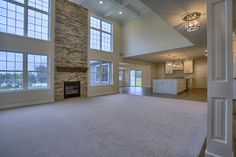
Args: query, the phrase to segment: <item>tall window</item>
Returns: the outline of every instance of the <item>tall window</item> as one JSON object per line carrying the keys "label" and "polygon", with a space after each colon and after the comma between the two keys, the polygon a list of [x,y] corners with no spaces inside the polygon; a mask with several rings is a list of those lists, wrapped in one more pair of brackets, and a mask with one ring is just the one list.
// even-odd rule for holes
{"label": "tall window", "polygon": [[50,5],[50,0],[26,0],[28,1],[22,0],[0,0],[0,32],[2,32],[12,34],[34,38],[44,40],[49,40],[49,33]]}
{"label": "tall window", "polygon": [[109,83],[110,79],[110,64],[109,63],[105,63],[101,65],[102,67],[102,83],[106,83],[105,84]]}
{"label": "tall window", "polygon": [[[0,51],[0,91],[15,90],[33,89],[44,88],[48,88],[48,81],[49,83],[48,74],[48,56],[44,55],[37,55],[25,53],[11,52],[4,51]],[[26,69],[22,67],[27,67]],[[25,58],[27,58],[27,62]]]}
{"label": "tall window", "polygon": [[91,86],[102,85],[108,85],[113,83],[112,79],[113,77],[112,68],[112,64],[111,62],[103,61],[96,61],[92,60],[91,62],[90,60],[90,84]]}
{"label": "tall window", "polygon": [[122,81],[123,79],[123,70],[119,70],[119,81]]}
{"label": "tall window", "polygon": [[112,24],[108,22],[102,20],[92,16],[90,19],[90,48],[93,49],[109,52],[111,52],[113,51],[113,47]]}

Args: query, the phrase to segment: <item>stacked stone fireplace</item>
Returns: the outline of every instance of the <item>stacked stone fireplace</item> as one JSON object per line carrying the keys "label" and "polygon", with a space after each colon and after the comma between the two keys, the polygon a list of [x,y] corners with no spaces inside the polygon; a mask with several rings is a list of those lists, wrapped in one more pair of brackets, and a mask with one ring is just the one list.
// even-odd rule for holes
{"label": "stacked stone fireplace", "polygon": [[88,15],[88,10],[67,0],[56,0],[55,10],[56,9],[55,15],[56,19],[55,26],[55,81],[54,79],[55,85],[55,100],[62,100],[67,97],[65,95],[65,89],[64,87],[65,83],[74,82],[80,82],[79,95],[76,96],[86,97],[87,95],[87,51],[87,37]]}

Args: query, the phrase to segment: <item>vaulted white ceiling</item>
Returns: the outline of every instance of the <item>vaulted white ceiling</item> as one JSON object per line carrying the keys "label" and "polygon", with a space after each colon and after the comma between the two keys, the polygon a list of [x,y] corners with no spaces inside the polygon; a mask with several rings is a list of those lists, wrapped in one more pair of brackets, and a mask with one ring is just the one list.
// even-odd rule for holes
{"label": "vaulted white ceiling", "polygon": [[[99,16],[108,17],[120,23],[124,23],[130,20],[130,19],[137,18],[151,10],[157,14],[167,23],[176,30],[194,45],[190,47],[164,51],[160,52],[156,52],[149,54],[133,56],[130,58],[136,59],[155,62],[162,62],[169,59],[170,52],[174,58],[195,58],[204,57],[205,53],[204,51],[207,47],[206,14],[206,0],[102,0],[104,4],[100,5],[99,0],[69,0],[83,6],[87,8],[92,12],[99,15]],[[184,25],[183,16],[194,11],[198,11],[202,13],[202,15],[200,18],[200,23],[201,25],[199,31],[189,33],[184,30]],[[234,2],[234,29],[236,32],[236,2]],[[121,16],[118,12],[122,11]]]}
{"label": "vaulted white ceiling", "polygon": [[[160,52],[145,55],[136,56],[131,58],[150,61],[157,62],[162,62],[171,59],[178,58],[182,59],[189,58],[194,58],[205,57],[205,51],[204,51],[207,47],[207,38],[206,19],[207,21],[206,14],[206,1],[204,0],[167,0],[163,1],[149,0],[141,0],[142,2],[150,8],[169,24],[171,26],[174,28],[181,34],[193,43],[193,46],[186,48],[171,50]],[[201,12],[201,17],[199,18],[200,24],[200,29],[194,32],[190,32],[185,31],[183,18],[186,14],[191,13],[196,11]],[[171,54],[171,58],[170,59],[169,54]]]}
{"label": "vaulted white ceiling", "polygon": [[[134,18],[146,13],[147,12],[151,10],[139,0],[102,0],[103,3],[102,4],[98,3],[101,1],[99,0],[69,0],[84,7],[89,9],[90,11],[103,17],[108,17],[120,23],[122,23],[132,18]],[[121,10],[122,14],[118,14]]]}

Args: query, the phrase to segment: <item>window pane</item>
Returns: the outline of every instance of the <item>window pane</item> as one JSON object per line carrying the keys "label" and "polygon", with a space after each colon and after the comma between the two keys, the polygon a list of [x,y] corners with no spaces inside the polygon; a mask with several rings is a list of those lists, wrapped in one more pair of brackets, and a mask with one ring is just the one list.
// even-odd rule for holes
{"label": "window pane", "polygon": [[45,12],[49,12],[49,1],[47,0],[29,0],[28,3],[28,5],[34,8],[38,8],[37,9],[45,11]]}
{"label": "window pane", "polygon": [[92,29],[90,31],[90,48],[99,50],[100,48],[100,32],[96,30]]}
{"label": "window pane", "polygon": [[100,29],[100,19],[93,17],[90,18],[91,22],[90,20],[90,26],[94,28]]}
{"label": "window pane", "polygon": [[102,21],[102,30],[109,33],[113,33],[111,31],[111,24],[106,22]]}
{"label": "window pane", "polygon": [[28,36],[33,38],[45,40],[48,40],[48,27],[49,23],[48,19],[48,15],[31,10],[29,10],[28,19]]}
{"label": "window pane", "polygon": [[102,33],[102,50],[105,51],[111,52],[112,51],[111,48],[111,35],[106,33]]}
{"label": "window pane", "polygon": [[28,54],[28,87],[29,89],[42,88],[48,88],[48,56],[42,55],[40,55]]}
{"label": "window pane", "polygon": [[9,90],[23,89],[23,55],[22,53],[10,52],[0,51],[0,91]]}
{"label": "window pane", "polygon": [[6,70],[6,62],[2,61],[0,61],[0,72],[2,70]]}
{"label": "window pane", "polygon": [[48,73],[46,72],[29,72],[28,75],[28,87],[29,89],[44,88],[48,88]]}
{"label": "window pane", "polygon": [[3,51],[0,51],[0,61],[6,61],[7,53]]}

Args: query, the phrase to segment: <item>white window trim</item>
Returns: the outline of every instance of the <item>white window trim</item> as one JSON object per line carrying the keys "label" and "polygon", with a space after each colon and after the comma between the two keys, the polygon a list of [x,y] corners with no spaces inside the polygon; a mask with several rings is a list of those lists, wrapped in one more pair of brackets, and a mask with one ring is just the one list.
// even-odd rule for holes
{"label": "white window trim", "polygon": [[[112,23],[108,21],[92,15],[93,16],[90,16],[89,25],[90,29],[89,30],[89,48],[92,50],[103,52],[109,53],[113,53],[113,39],[114,41],[113,34],[113,23]],[[93,29],[100,32],[100,47],[99,49],[91,48],[91,44],[90,46],[91,40],[91,29]],[[105,33],[111,35],[111,51],[106,51],[102,50],[102,33]],[[100,20],[100,27],[99,29],[91,26],[91,17],[96,18],[96,19]],[[107,32],[102,30],[102,21],[107,23],[111,24],[111,33]]]}

